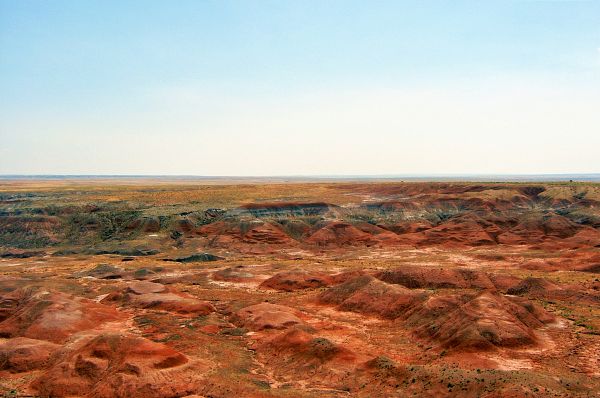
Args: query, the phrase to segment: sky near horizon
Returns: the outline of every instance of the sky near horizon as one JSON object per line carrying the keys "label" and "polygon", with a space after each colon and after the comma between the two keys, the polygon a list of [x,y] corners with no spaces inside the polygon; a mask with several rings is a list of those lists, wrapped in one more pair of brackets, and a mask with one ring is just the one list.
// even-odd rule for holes
{"label": "sky near horizon", "polygon": [[176,1],[63,1],[0,0],[0,174],[121,174],[252,175],[499,174],[600,173],[600,1],[521,0],[489,1]]}

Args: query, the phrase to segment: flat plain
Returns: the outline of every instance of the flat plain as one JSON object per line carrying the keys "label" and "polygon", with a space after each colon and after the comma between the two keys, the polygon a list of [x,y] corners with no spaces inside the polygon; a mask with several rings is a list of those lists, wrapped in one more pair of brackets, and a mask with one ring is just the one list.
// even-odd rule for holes
{"label": "flat plain", "polygon": [[5,396],[108,397],[429,397],[585,397],[600,395],[600,184],[568,182],[481,182],[317,181],[109,179],[0,181],[0,393]]}

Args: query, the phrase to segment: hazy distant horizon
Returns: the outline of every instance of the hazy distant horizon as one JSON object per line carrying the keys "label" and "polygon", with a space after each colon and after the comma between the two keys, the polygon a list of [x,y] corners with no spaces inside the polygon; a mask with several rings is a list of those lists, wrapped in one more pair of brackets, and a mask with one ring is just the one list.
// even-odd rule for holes
{"label": "hazy distant horizon", "polygon": [[449,174],[375,175],[304,175],[242,176],[213,176],[191,175],[129,175],[125,174],[115,175],[20,175],[0,174],[0,180],[85,180],[104,179],[125,180],[130,179],[134,180],[155,179],[168,181],[176,180],[207,181],[211,180],[222,181],[275,181],[280,182],[288,180],[293,181],[379,181],[383,180],[392,181],[454,181],[481,182],[563,182],[571,180],[578,182],[600,182],[600,173],[588,173],[570,174],[480,174],[462,175]]}

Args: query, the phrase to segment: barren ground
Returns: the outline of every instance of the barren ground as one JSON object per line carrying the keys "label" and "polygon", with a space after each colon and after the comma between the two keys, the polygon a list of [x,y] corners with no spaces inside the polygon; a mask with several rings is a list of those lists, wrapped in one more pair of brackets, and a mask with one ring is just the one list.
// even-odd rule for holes
{"label": "barren ground", "polygon": [[600,185],[572,183],[416,183],[388,182],[358,183],[299,183],[159,181],[31,181],[0,181],[0,393],[5,396],[170,397],[439,397],[600,396]]}

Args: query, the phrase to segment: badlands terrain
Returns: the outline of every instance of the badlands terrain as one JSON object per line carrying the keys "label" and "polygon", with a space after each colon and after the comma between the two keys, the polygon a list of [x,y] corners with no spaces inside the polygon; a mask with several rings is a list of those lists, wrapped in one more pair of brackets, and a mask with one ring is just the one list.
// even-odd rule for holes
{"label": "badlands terrain", "polygon": [[0,185],[0,396],[91,397],[600,397],[600,185],[595,183],[311,182],[144,180],[3,180]]}

